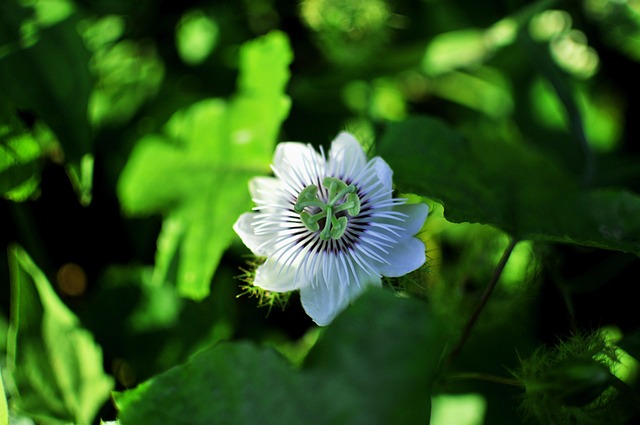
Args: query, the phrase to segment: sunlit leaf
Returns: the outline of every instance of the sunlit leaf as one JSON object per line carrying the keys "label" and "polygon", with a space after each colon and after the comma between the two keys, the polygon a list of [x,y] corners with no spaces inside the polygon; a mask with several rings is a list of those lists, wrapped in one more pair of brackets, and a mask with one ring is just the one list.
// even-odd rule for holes
{"label": "sunlit leaf", "polygon": [[491,69],[486,68],[477,70],[472,74],[461,72],[451,72],[434,79],[435,84],[433,90],[434,94],[448,100],[479,111],[489,116],[497,118],[508,116],[513,110],[514,101],[509,84],[504,75]]}
{"label": "sunlit leaf", "polygon": [[[569,148],[573,148],[575,152],[573,161],[581,161],[583,170],[581,178],[584,185],[592,181],[595,169],[595,157],[592,151],[592,144],[589,139],[594,133],[595,126],[584,121],[593,117],[587,115],[588,110],[579,104],[579,91],[574,89],[574,83],[549,52],[549,47],[546,43],[537,42],[529,36],[522,36],[520,46],[528,52],[531,63],[547,81],[553,92],[548,91],[546,100],[550,108],[561,107],[558,113],[565,119],[560,121],[566,123],[567,130],[571,136]],[[608,114],[601,112],[603,118]],[[542,144],[546,142],[542,140],[538,142]]]}
{"label": "sunlit leaf", "polygon": [[341,67],[357,66],[365,63],[377,54],[390,38],[389,30],[392,12],[387,2],[382,0],[358,1],[337,1],[325,0],[315,1],[307,0],[300,2],[300,15],[303,23],[313,31],[319,46],[326,57]]}
{"label": "sunlit leaf", "polygon": [[71,422],[81,424],[90,423],[103,403],[107,400],[114,381],[103,370],[101,349],[96,345],[91,334],[80,326],[78,319],[60,300],[43,273],[33,262],[26,252],[15,245],[8,251],[11,275],[11,320],[7,346],[7,367],[18,392],[11,400],[18,411],[35,418],[42,418],[50,422]]}
{"label": "sunlit leaf", "polygon": [[[119,37],[118,32],[113,30],[125,25],[116,17],[107,17],[88,25],[83,34],[88,43],[95,48],[91,64],[91,68],[97,78],[96,84],[89,101],[89,114],[91,122],[97,126],[105,126],[111,124],[119,124],[127,121],[139,110],[141,106],[158,92],[164,76],[164,66],[157,53],[154,44],[147,42],[138,42],[130,40],[113,41],[111,37]],[[106,35],[110,36],[105,39],[99,38]],[[110,28],[110,32],[103,29]]]}
{"label": "sunlit leaf", "polygon": [[[269,172],[269,165],[279,128],[289,111],[289,100],[283,91],[289,76],[288,66],[292,58],[288,41],[284,33],[274,32],[245,44],[240,51],[240,74],[238,78],[238,93],[229,101],[214,99],[204,100],[174,114],[164,128],[164,134],[148,136],[138,142],[120,178],[118,192],[125,212],[132,215],[163,213],[165,217],[158,243],[156,258],[156,281],[175,280],[182,295],[196,299],[205,298],[209,293],[209,284],[222,254],[234,237],[232,226],[239,215],[248,208],[250,201],[247,184],[250,177]],[[176,276],[169,276],[171,267],[177,262]]]}
{"label": "sunlit leaf", "polygon": [[484,29],[472,28],[457,29],[438,34],[431,39],[428,44],[421,62],[422,69],[427,75],[435,76],[467,68],[471,68],[487,61],[502,48],[511,44],[516,40],[518,31],[533,17],[540,11],[549,7],[553,0],[539,0],[497,21],[492,25]]}
{"label": "sunlit leaf", "polygon": [[473,144],[462,138],[442,123],[432,118],[422,117],[391,125],[379,143],[379,153],[388,161],[395,173],[395,180],[401,190],[410,191],[441,201],[444,205],[446,218],[455,222],[474,222],[494,225],[519,238],[571,243],[640,254],[640,196],[622,189],[585,189],[551,157],[527,145],[519,143],[508,143],[492,140],[475,140]]}
{"label": "sunlit leaf", "polygon": [[437,75],[468,66],[476,65],[484,61],[487,56],[491,53],[492,46],[487,42],[484,31],[476,29],[464,29],[440,34],[433,39],[429,44],[424,56],[422,66],[425,72],[429,75]]}
{"label": "sunlit leaf", "polygon": [[9,421],[8,414],[7,402],[4,389],[4,386],[1,374],[0,375],[0,425],[8,425]]}
{"label": "sunlit leaf", "polygon": [[331,325],[313,348],[301,370],[295,370],[273,351],[247,343],[223,343],[199,353],[188,362],[154,378],[134,389],[115,395],[120,421],[123,425],[132,424],[168,422],[176,424],[283,424],[287,423],[354,424],[427,423],[430,412],[430,392],[444,342],[438,325],[423,304],[417,301],[399,299],[387,291],[375,290],[364,295]]}
{"label": "sunlit leaf", "polygon": [[38,186],[42,164],[42,150],[40,144],[31,132],[26,130],[16,118],[6,115],[0,115],[0,194],[6,198],[16,201],[23,201],[30,197],[36,190]]}
{"label": "sunlit leaf", "polygon": [[201,63],[209,56],[216,44],[219,36],[219,29],[216,22],[200,10],[193,10],[183,15],[176,29],[176,46],[182,60],[189,65],[196,65]]}
{"label": "sunlit leaf", "polygon": [[[620,109],[620,100],[610,93],[591,93],[583,86],[576,86],[576,105],[584,119],[584,130],[591,148],[601,152],[611,152],[619,145],[623,122]],[[538,81],[533,84],[531,88],[532,109],[538,121],[542,124],[550,128],[570,130],[566,114],[561,103],[550,86]]]}
{"label": "sunlit leaf", "polygon": [[441,394],[432,398],[433,408],[430,425],[482,425],[484,422],[484,416],[486,409],[486,400],[479,394]]}
{"label": "sunlit leaf", "polygon": [[610,47],[619,51],[637,62],[640,61],[640,6],[635,2],[620,2],[612,0],[585,1],[585,12],[599,28],[603,39]]}

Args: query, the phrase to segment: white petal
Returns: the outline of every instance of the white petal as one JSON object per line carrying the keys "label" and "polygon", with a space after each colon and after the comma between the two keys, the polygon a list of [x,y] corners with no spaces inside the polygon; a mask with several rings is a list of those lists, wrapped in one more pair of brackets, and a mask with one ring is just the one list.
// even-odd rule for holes
{"label": "white petal", "polygon": [[332,322],[335,317],[348,306],[349,300],[349,294],[347,289],[347,285],[344,285],[333,282],[328,285],[324,284],[302,287],[300,293],[302,304],[307,314],[320,326],[325,326]]}
{"label": "white petal", "polygon": [[388,264],[382,264],[376,268],[383,275],[389,277],[399,277],[415,270],[424,264],[426,259],[425,252],[425,245],[421,240],[411,237],[400,241],[389,253],[386,257]]}
{"label": "white petal", "polygon": [[233,226],[233,228],[243,242],[252,252],[254,254],[258,256],[268,256],[269,254],[268,248],[269,244],[265,243],[272,237],[268,235],[255,235],[254,222],[256,215],[255,213],[243,213],[238,219]]}
{"label": "white petal", "polygon": [[356,171],[364,167],[367,162],[365,154],[362,147],[355,137],[351,133],[345,132],[341,132],[332,142],[329,153],[330,171],[335,176],[344,178],[348,176],[352,176]]}
{"label": "white petal", "polygon": [[360,285],[356,285],[350,282],[349,288],[349,292],[350,302],[353,303],[355,299],[365,291],[369,286],[380,287],[382,286],[382,281],[380,275],[370,275],[360,268],[358,272]]}
{"label": "white petal", "polygon": [[385,161],[379,157],[375,157],[362,169],[356,175],[354,180],[360,189],[364,191],[366,195],[363,199],[371,202],[374,206],[388,203],[391,199],[392,189],[392,178],[393,172]]}
{"label": "white petal", "polygon": [[423,203],[418,204],[406,204],[395,206],[393,210],[407,215],[403,222],[393,220],[389,221],[393,224],[399,225],[405,229],[405,235],[412,236],[419,232],[424,224],[425,221],[428,214],[428,206]]}
{"label": "white petal", "polygon": [[281,292],[293,291],[308,283],[304,280],[295,281],[296,275],[296,267],[283,267],[283,265],[272,258],[268,258],[265,262],[257,268],[254,281],[254,285],[266,290]]}
{"label": "white petal", "polygon": [[276,205],[284,204],[282,197],[282,186],[279,179],[271,177],[253,177],[249,183],[249,191],[254,202],[260,207],[267,205]]}
{"label": "white petal", "polygon": [[282,142],[277,145],[273,161],[273,167],[274,173],[286,183],[290,185],[298,186],[302,185],[300,189],[309,184],[316,183],[319,174],[324,174],[325,164],[324,158],[311,146],[296,142]]}
{"label": "white petal", "polygon": [[382,189],[388,191],[392,189],[392,178],[393,172],[387,163],[383,159],[379,157],[374,157],[371,162],[376,175],[378,180],[382,183]]}
{"label": "white petal", "polygon": [[402,204],[394,206],[391,210],[387,209],[383,209],[373,212],[370,221],[375,227],[376,231],[382,232],[387,236],[397,240],[411,237],[420,231],[426,219],[428,212],[428,206],[425,204]]}
{"label": "white petal", "polygon": [[306,312],[318,325],[323,326],[327,325],[365,290],[369,285],[374,286],[381,286],[381,280],[379,276],[371,276],[362,270],[359,270],[359,283],[339,281],[337,274],[329,281],[320,281],[316,283],[318,284],[305,286],[300,289],[300,293],[302,304]]}

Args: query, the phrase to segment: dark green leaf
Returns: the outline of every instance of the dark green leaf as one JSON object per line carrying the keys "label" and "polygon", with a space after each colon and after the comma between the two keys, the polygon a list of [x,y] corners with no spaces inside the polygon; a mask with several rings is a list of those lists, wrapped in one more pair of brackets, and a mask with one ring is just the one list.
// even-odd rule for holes
{"label": "dark green leaf", "polygon": [[230,344],[226,343],[200,353],[192,358],[190,362],[160,375],[130,391],[114,395],[121,415],[119,419],[122,424],[166,423],[191,425],[236,424],[270,424],[295,423],[295,407],[303,405],[306,398],[300,381],[286,362],[272,350],[258,348],[248,343]]}
{"label": "dark green leaf", "polygon": [[91,422],[98,409],[107,399],[114,381],[103,372],[102,353],[89,332],[81,327],[77,318],[60,300],[45,276],[22,249],[14,246],[9,251],[12,299],[11,306],[11,320],[7,345],[7,367],[18,393],[11,399],[18,411],[35,418],[44,418],[49,422],[55,421],[87,424]]}
{"label": "dark green leaf", "polygon": [[446,217],[453,222],[474,222],[494,225],[519,238],[571,243],[640,254],[640,196],[622,189],[586,190],[551,157],[523,143],[509,143],[485,139],[468,142],[435,118],[421,117],[390,125],[378,146],[379,153],[390,165],[395,172],[394,180],[402,191],[411,191],[443,202]]}
{"label": "dark green leaf", "polygon": [[399,299],[386,290],[372,290],[359,299],[329,327],[311,351],[304,365],[305,370],[325,391],[325,400],[318,408],[327,410],[328,423],[353,424],[412,424],[429,423],[431,388],[436,375],[444,344],[444,333],[442,325],[430,314],[428,306],[415,300]]}
{"label": "dark green leaf", "polygon": [[124,425],[168,422],[174,424],[286,424],[290,423],[345,424],[428,423],[430,411],[430,392],[444,343],[441,329],[421,302],[397,298],[388,291],[372,290],[363,296],[331,325],[311,352],[301,370],[295,370],[273,351],[245,343],[223,343],[199,353],[187,363],[158,376],[134,389],[116,395],[120,422]]}

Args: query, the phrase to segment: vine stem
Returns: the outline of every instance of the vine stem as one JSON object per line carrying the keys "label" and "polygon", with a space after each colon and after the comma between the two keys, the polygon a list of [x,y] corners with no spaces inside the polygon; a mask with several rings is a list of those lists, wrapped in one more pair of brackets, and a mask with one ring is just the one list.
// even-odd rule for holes
{"label": "vine stem", "polygon": [[497,376],[489,374],[472,372],[462,372],[460,373],[453,374],[446,377],[447,380],[479,380],[501,384],[520,387],[524,385],[516,379]]}
{"label": "vine stem", "polygon": [[494,290],[507,262],[511,255],[515,247],[518,242],[515,238],[511,238],[509,244],[503,253],[495,269],[491,279],[473,313],[466,324],[460,338],[455,346],[448,355],[447,362],[448,364],[459,354],[466,342],[480,314],[484,308],[493,291]]}

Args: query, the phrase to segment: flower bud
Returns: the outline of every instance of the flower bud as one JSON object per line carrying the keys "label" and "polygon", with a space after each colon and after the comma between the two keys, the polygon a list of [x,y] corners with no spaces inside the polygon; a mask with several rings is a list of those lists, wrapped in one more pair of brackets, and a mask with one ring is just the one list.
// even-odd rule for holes
{"label": "flower bud", "polygon": [[559,405],[581,407],[593,402],[598,397],[611,385],[612,377],[608,367],[592,359],[582,359],[578,358],[563,360],[557,363],[545,373],[541,380],[527,383],[526,388],[529,393],[538,393],[555,402]]}

